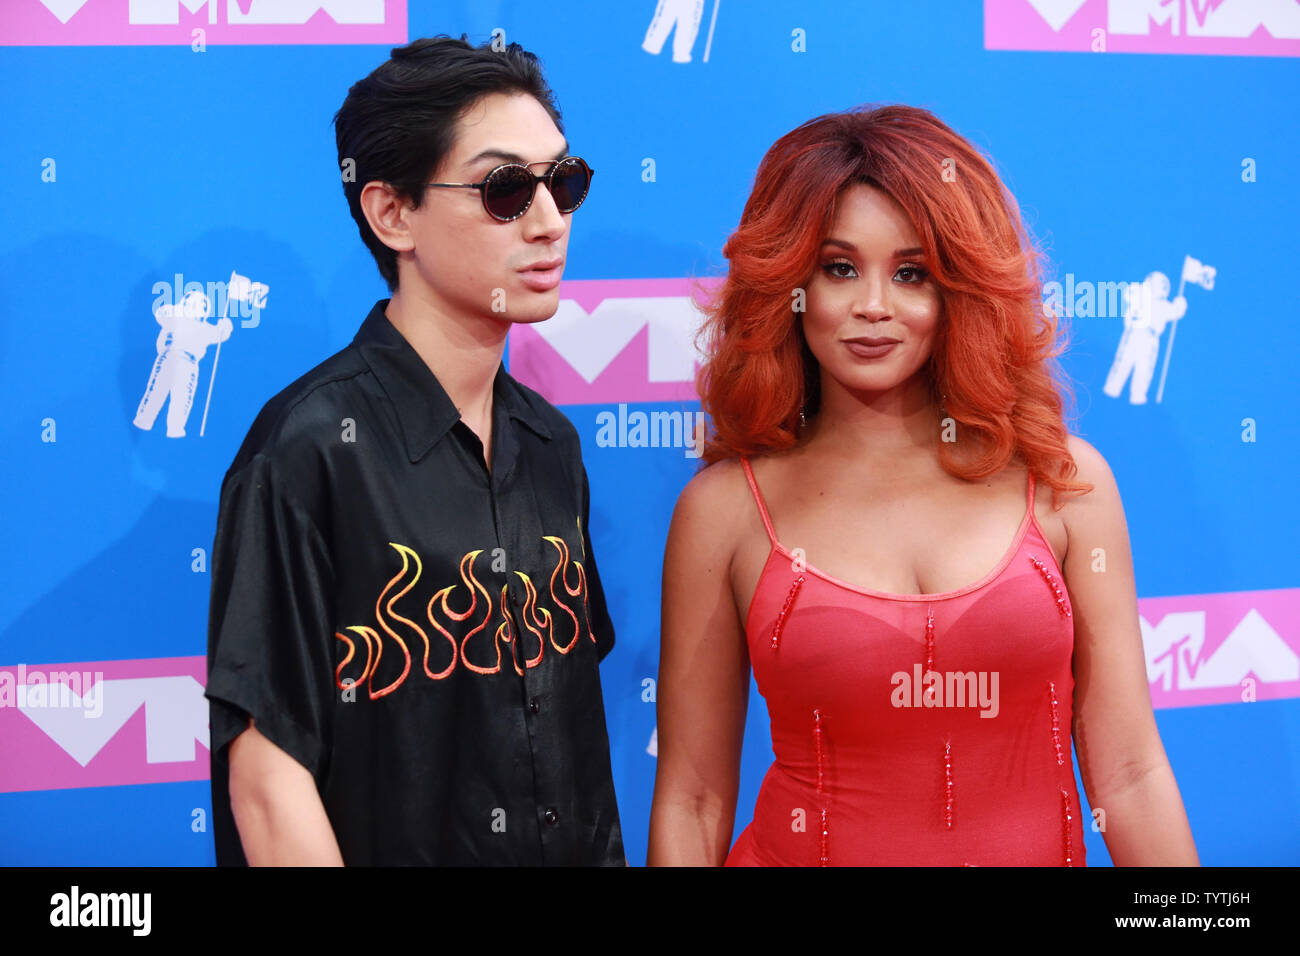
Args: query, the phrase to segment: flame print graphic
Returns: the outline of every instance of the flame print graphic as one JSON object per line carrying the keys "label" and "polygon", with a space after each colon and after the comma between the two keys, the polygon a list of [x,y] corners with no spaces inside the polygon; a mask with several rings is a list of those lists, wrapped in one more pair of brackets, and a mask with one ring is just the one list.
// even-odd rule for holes
{"label": "flame print graphic", "polygon": [[[537,592],[530,578],[522,572],[514,572],[523,581],[526,595],[524,609],[522,615],[524,626],[538,638],[538,649],[536,657],[526,659],[526,666],[531,667],[536,666],[542,659],[547,638],[554,644],[552,629],[552,614],[547,608],[537,608]],[[543,626],[546,631],[546,638],[540,631]]]}
{"label": "flame print graphic", "polygon": [[[525,633],[518,633],[509,610],[509,583],[502,586],[499,600],[500,622],[494,630],[488,630],[495,613],[491,594],[475,574],[475,564],[483,549],[466,552],[459,561],[459,582],[437,589],[425,606],[425,617],[440,639],[431,643],[430,633],[415,621],[401,614],[394,606],[418,585],[424,566],[417,551],[401,543],[387,542],[401,556],[402,567],[385,585],[375,602],[376,627],[351,624],[344,629],[360,636],[365,646],[365,663],[359,676],[345,677],[344,672],[358,656],[358,643],[340,630],[334,634],[346,647],[346,653],[336,670],[336,685],[342,690],[364,684],[371,701],[390,694],[404,683],[413,668],[409,641],[417,637],[423,648],[421,665],[428,680],[443,680],[460,666],[479,675],[499,674],[502,667],[502,644],[509,644],[512,664],[518,676],[542,662],[547,642],[561,654],[568,654],[580,638],[581,626],[574,607],[581,597],[584,622],[593,644],[597,641],[591,631],[585,570],[581,561],[571,560],[568,544],[562,537],[547,535],[542,538],[557,550],[556,564],[550,575],[549,595],[555,607],[567,617],[566,621],[541,604],[541,595],[529,575],[517,570],[511,573],[521,583],[525,596],[519,622]],[[387,641],[393,643],[404,661],[401,674],[385,686],[375,688],[374,681]],[[521,641],[531,647],[535,639],[537,651],[520,665]],[[452,596],[462,587],[466,596],[455,603],[468,606],[459,611],[452,607]],[[575,566],[576,585],[569,584],[569,563]],[[580,518],[578,526],[582,558],[586,558]],[[555,631],[562,630],[567,642],[560,644]],[[458,639],[456,624],[468,627]],[[481,647],[490,636],[492,650]],[[496,661],[485,664],[494,652]]]}
{"label": "flame print graphic", "polygon": [[497,648],[497,663],[495,667],[485,668],[470,662],[467,647],[469,641],[485,629],[492,616],[491,596],[474,575],[473,563],[482,553],[482,549],[469,552],[462,557],[460,564],[460,578],[471,599],[470,607],[461,613],[453,612],[448,605],[448,595],[455,590],[456,584],[439,590],[429,601],[427,614],[433,626],[439,630],[451,644],[453,649],[453,660],[448,668],[436,675],[430,674],[433,679],[440,679],[451,673],[456,663],[455,657],[456,639],[438,623],[434,614],[434,604],[439,603],[443,614],[453,622],[460,623],[473,615],[478,605],[478,595],[482,595],[484,605],[482,619],[469,630],[459,644],[460,660],[468,669],[481,674],[494,673],[500,670],[500,654]]}
{"label": "flame print graphic", "polygon": [[556,582],[558,577],[566,594],[571,598],[583,595],[583,609],[589,635],[594,643],[595,639],[591,632],[586,596],[585,572],[581,562],[574,561],[577,571],[578,582],[576,587],[570,587],[567,578],[567,569],[569,562],[569,553],[567,544],[562,538],[544,535],[544,539],[556,547],[559,553],[559,558],[550,580],[550,592],[553,602],[564,611],[572,621],[573,631],[572,638],[563,646],[559,645],[552,634],[552,644],[561,654],[567,654],[578,640],[580,632],[580,626],[576,614],[561,598],[556,592]]}

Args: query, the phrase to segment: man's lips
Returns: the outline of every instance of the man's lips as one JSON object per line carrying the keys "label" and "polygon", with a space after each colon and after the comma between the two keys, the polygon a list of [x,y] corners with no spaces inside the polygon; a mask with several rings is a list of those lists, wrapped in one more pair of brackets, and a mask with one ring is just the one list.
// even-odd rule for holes
{"label": "man's lips", "polygon": [[517,270],[522,273],[531,272],[542,272],[549,271],[563,265],[564,258],[553,258],[555,259],[543,260]]}
{"label": "man's lips", "polygon": [[557,287],[561,279],[564,261],[562,257],[548,260],[543,260],[517,271],[524,285],[536,292],[547,292]]}

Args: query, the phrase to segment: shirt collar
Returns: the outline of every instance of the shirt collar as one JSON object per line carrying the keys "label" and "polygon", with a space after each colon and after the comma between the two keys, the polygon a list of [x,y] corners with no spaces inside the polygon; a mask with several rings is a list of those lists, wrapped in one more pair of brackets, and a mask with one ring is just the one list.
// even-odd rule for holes
{"label": "shirt collar", "polygon": [[[413,463],[419,461],[461,417],[456,407],[437,378],[416,351],[386,316],[386,309],[391,299],[378,300],[360,327],[353,341],[394,405],[402,430],[409,459]],[[544,439],[551,440],[551,433],[512,377],[499,364],[493,385],[494,403],[500,403],[509,417],[521,422]]]}

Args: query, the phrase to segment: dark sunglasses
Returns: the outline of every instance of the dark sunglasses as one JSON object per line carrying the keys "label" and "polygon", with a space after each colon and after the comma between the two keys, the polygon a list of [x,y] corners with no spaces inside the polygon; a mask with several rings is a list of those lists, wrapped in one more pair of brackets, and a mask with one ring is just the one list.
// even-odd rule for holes
{"label": "dark sunglasses", "polygon": [[526,165],[510,163],[496,167],[479,183],[427,183],[432,187],[472,188],[480,190],[484,207],[490,216],[499,221],[507,222],[522,217],[531,207],[537,184],[545,182],[560,213],[571,213],[581,205],[587,194],[594,171],[580,158],[570,156],[551,162],[548,171],[541,175],[534,175]]}

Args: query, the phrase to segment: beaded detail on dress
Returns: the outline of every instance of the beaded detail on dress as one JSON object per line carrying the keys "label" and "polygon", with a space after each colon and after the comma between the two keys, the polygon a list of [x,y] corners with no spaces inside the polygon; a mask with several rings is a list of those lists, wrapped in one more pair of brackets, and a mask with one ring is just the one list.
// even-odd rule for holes
{"label": "beaded detail on dress", "polygon": [[[727,865],[1086,865],[1069,735],[1073,709],[1073,618],[1062,572],[1033,512],[1034,480],[1028,477],[1025,514],[1002,560],[980,580],[953,591],[931,594],[890,594],[838,580],[781,545],[747,459],[741,461],[771,545],[744,623],[753,674],[771,719],[774,761],[765,776],[752,817],[728,855]],[[790,822],[801,807],[815,808],[816,831]],[[836,818],[833,856],[829,824]]]}
{"label": "beaded detail on dress", "polygon": [[1044,578],[1050,587],[1055,597],[1056,605],[1063,616],[1070,617],[1072,613],[1067,597],[1058,584],[1055,577],[1044,562],[1035,555],[1031,555],[1030,560]]}
{"label": "beaded detail on dress", "polygon": [[820,710],[814,710],[814,733],[817,764],[817,782],[816,787],[820,802],[819,865],[829,866],[829,809],[825,803],[824,752],[822,717]]}
{"label": "beaded detail on dress", "polygon": [[773,628],[771,640],[771,647],[773,651],[777,651],[780,633],[797,593],[805,581],[805,577],[801,574],[791,586],[782,609],[777,618]]}

